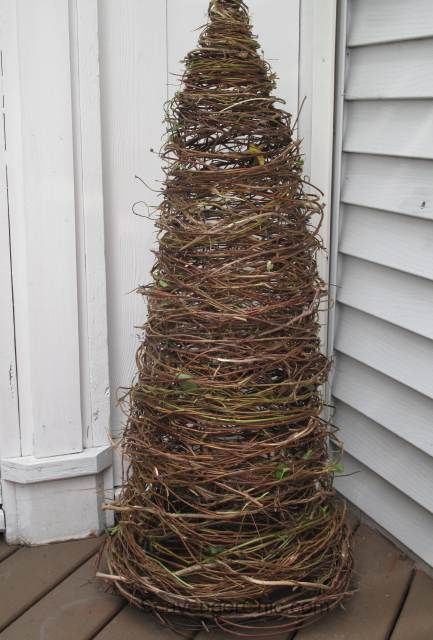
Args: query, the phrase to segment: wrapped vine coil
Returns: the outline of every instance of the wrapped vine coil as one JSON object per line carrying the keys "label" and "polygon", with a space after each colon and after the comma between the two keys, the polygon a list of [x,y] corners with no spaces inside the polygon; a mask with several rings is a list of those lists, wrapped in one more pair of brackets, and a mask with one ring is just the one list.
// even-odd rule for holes
{"label": "wrapped vine coil", "polygon": [[319,307],[327,292],[318,274],[316,258],[321,246],[319,228],[323,210],[320,191],[312,189],[303,175],[303,161],[290,119],[273,94],[275,77],[259,52],[259,45],[252,33],[247,7],[242,0],[213,0],[197,47],[186,56],[182,87],[170,104],[167,117],[168,135],[162,154],[165,176],[157,222],[159,240],[151,283],[139,289],[148,301],[148,316],[137,358],[138,375],[129,393],[123,449],[130,465],[128,480],[118,501],[109,506],[117,513],[117,523],[105,545],[111,583],[133,604],[153,610],[163,619],[173,612],[182,612],[185,628],[209,628],[215,625],[241,636],[278,633],[305,625],[340,602],[349,593],[352,558],[343,502],[334,495],[333,478],[339,464],[329,456],[328,439],[335,434],[322,416],[321,386],[326,382],[330,364],[319,348]]}

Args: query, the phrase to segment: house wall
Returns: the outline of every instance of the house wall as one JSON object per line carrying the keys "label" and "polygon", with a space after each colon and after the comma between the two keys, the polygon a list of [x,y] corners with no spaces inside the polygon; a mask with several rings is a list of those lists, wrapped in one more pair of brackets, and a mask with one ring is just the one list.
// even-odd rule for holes
{"label": "house wall", "polygon": [[340,3],[335,171],[331,280],[336,304],[330,323],[330,332],[335,345],[336,361],[333,389],[335,408],[334,422],[339,426],[346,451],[346,474],[353,474],[338,480],[339,489],[386,530],[429,564],[433,565],[433,341],[433,9],[429,0],[415,0],[410,3],[399,0],[349,0]]}
{"label": "house wall", "polygon": [[[142,298],[130,292],[148,279],[155,236],[151,221],[132,213],[133,202],[157,203],[161,166],[155,151],[161,147],[163,104],[175,91],[180,58],[196,44],[195,28],[204,22],[208,0],[2,0],[0,4],[1,106],[4,123],[0,156],[0,298],[2,309],[0,339],[0,468],[3,508],[0,512],[0,530],[6,515],[6,538],[11,542],[39,543],[97,533],[110,523],[110,514],[101,510],[102,503],[123,480],[117,447],[114,448],[114,479],[112,441],[120,435],[124,420],[116,401],[118,387],[130,385],[135,369],[135,354],[146,313]],[[280,77],[278,94],[287,100],[288,109],[296,114],[304,95],[307,99],[297,124],[304,141],[307,174],[330,198],[332,141],[336,0],[249,0],[253,21],[266,55]],[[321,255],[320,270],[327,280],[327,258]],[[323,228],[324,243],[328,245],[329,215]],[[136,205],[137,214],[147,213],[144,206]],[[152,188],[147,188],[133,176],[138,175]]]}

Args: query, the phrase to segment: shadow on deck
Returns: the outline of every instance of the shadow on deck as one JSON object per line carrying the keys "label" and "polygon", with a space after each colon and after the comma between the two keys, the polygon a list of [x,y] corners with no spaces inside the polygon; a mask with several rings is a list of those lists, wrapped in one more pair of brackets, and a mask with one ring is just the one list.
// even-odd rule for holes
{"label": "shadow on deck", "polygon": [[[152,640],[174,640],[180,636],[163,627],[150,615],[131,608],[116,596],[108,594],[94,578],[96,557],[100,540],[88,539],[31,548],[9,547],[0,539],[0,640]],[[407,640],[433,640],[433,580],[415,568],[414,563],[380,534],[353,518],[354,540],[358,592],[344,607],[333,612],[315,624],[296,633],[282,635],[281,640]],[[218,632],[207,633],[203,631],[195,635],[195,640],[224,640],[234,637]]]}

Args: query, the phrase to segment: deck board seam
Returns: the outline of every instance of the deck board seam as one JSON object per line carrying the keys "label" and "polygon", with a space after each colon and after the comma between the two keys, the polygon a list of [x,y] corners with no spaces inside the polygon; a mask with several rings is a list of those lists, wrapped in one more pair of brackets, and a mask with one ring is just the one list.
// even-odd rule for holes
{"label": "deck board seam", "polygon": [[10,552],[7,553],[7,555],[3,556],[0,561],[0,566],[3,561],[8,559],[13,555],[14,555],[20,551],[21,551],[21,548],[19,547],[15,548],[11,548]]}
{"label": "deck board seam", "polygon": [[412,585],[416,574],[416,566],[413,564],[411,572],[405,589],[402,595],[401,601],[396,611],[395,617],[391,623],[389,632],[387,634],[385,640],[392,640],[392,636],[394,632],[403,610],[410,591]]}
{"label": "deck board seam", "polygon": [[127,601],[125,599],[122,603],[122,604],[118,610],[108,619],[102,623],[100,627],[90,636],[88,640],[93,640],[115,619],[128,605]]}
{"label": "deck board seam", "polygon": [[110,618],[101,624],[101,625],[94,633],[93,631],[91,636],[89,636],[88,640],[93,640],[109,625],[128,605],[128,604],[125,599],[125,601],[121,603],[123,604],[122,605]]}

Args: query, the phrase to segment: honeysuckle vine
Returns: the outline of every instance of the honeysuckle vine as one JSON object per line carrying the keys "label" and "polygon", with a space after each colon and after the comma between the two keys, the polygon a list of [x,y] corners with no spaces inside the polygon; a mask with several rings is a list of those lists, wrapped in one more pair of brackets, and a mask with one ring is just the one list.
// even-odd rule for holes
{"label": "honeysuckle vine", "polygon": [[139,289],[148,301],[148,316],[137,358],[138,375],[127,396],[127,424],[122,445],[130,466],[128,481],[119,500],[108,507],[116,511],[117,523],[106,542],[107,578],[131,603],[154,610],[161,618],[182,611],[185,629],[219,626],[238,635],[271,634],[300,627],[335,605],[348,594],[352,560],[343,502],[336,498],[332,483],[339,461],[330,460],[327,443],[333,431],[323,419],[321,389],[329,373],[329,361],[319,349],[319,308],[327,292],[318,274],[316,256],[321,247],[319,228],[323,213],[322,194],[305,179],[300,144],[291,125],[291,118],[274,95],[275,77],[259,52],[260,46],[252,33],[247,7],[241,0],[213,0],[197,47],[186,56],[182,86],[167,109],[168,138],[161,153],[165,177],[157,220],[159,240],[151,283]]}

